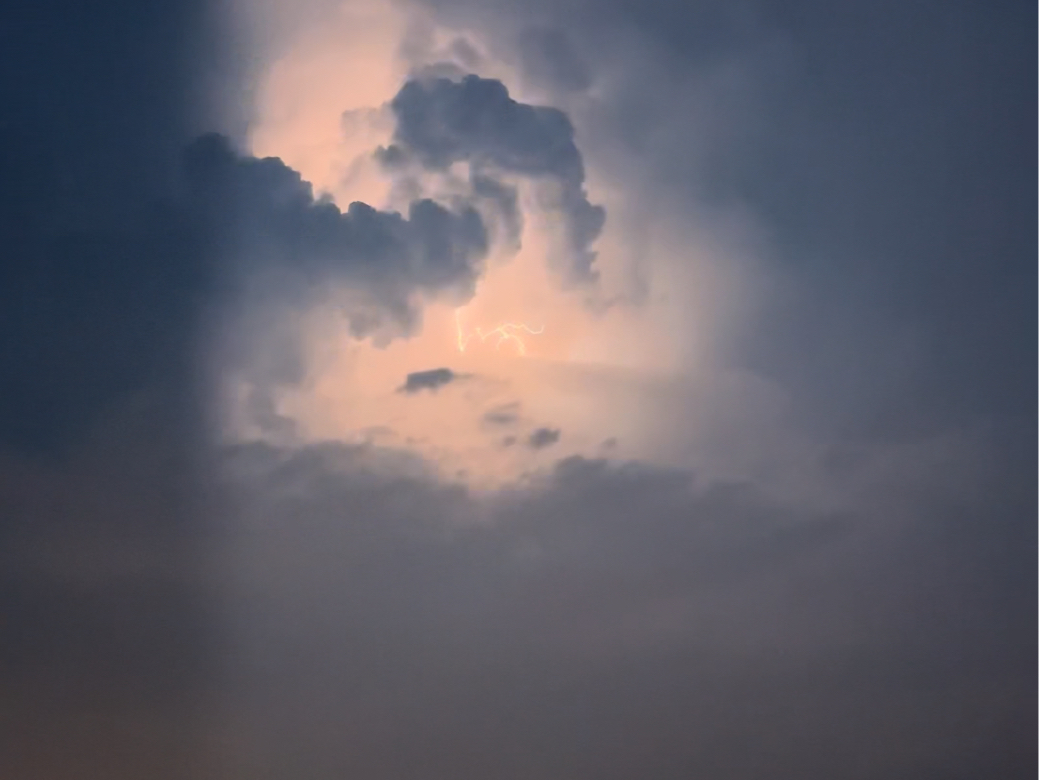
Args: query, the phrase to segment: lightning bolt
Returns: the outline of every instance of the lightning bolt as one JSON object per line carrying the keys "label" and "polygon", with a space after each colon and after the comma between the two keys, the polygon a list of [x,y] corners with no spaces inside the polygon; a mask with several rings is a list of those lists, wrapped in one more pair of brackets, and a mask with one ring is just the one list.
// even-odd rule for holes
{"label": "lightning bolt", "polygon": [[517,350],[520,355],[526,355],[526,345],[521,334],[538,335],[544,332],[544,328],[533,329],[524,323],[504,322],[491,329],[486,331],[479,327],[466,333],[461,321],[460,310],[455,310],[455,316],[457,347],[460,352],[464,352],[470,343],[478,339],[480,343],[486,343],[487,339],[495,338],[494,346],[497,351],[502,344],[507,342],[515,344]]}

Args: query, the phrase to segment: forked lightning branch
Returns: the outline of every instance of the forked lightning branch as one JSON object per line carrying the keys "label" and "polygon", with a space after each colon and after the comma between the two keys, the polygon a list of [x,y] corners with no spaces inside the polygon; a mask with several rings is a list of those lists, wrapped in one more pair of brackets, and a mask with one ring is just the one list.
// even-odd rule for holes
{"label": "forked lightning branch", "polygon": [[544,328],[532,328],[525,323],[505,322],[486,330],[478,326],[468,330],[463,324],[460,310],[455,310],[456,339],[458,350],[463,353],[472,344],[486,344],[490,341],[496,351],[501,349],[503,344],[515,349],[519,355],[527,355],[527,348],[524,337],[539,335],[544,332]]}

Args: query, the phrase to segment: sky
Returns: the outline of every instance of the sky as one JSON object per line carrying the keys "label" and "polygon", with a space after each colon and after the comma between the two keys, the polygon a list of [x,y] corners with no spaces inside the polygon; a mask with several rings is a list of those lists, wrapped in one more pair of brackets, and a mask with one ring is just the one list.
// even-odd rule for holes
{"label": "sky", "polygon": [[1035,7],[1019,2],[679,2],[675,0],[177,0],[92,4],[14,0],[0,9],[0,777],[28,778],[691,778],[1020,778],[1036,776],[1036,550],[1034,340]]}

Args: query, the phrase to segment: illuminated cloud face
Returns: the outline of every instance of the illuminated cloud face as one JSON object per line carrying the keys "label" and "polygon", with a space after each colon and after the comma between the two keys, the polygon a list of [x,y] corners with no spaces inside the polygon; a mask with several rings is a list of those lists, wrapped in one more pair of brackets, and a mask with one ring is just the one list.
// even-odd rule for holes
{"label": "illuminated cloud face", "polygon": [[[679,399],[693,385],[701,398],[723,399],[734,381],[747,393],[768,396],[768,388],[721,376],[709,367],[720,333],[730,332],[753,294],[740,277],[750,260],[716,225],[693,226],[649,181],[590,164],[581,147],[585,139],[597,140],[594,125],[581,125],[564,107],[574,90],[523,98],[522,62],[496,57],[492,41],[432,24],[416,40],[412,18],[390,5],[351,5],[288,42],[284,54],[261,79],[258,120],[252,132],[252,153],[279,157],[344,210],[353,200],[406,212],[418,198],[458,215],[468,208],[479,214],[489,238],[487,263],[477,266],[471,293],[449,302],[431,297],[422,300],[407,338],[364,341],[365,332],[350,327],[349,301],[331,296],[296,314],[292,327],[304,355],[303,377],[269,389],[275,404],[308,438],[368,441],[409,449],[439,465],[444,476],[482,485],[503,484],[541,466],[541,447],[502,447],[502,436],[484,423],[491,410],[511,403],[519,409],[510,434],[526,440],[538,430],[565,430],[565,436],[551,448],[553,456],[597,455],[609,439],[615,456],[691,465],[736,475],[746,467],[711,443],[717,410],[697,412]],[[395,393],[402,377],[425,369],[436,364],[472,379],[420,400]],[[246,371],[240,380],[252,385],[267,381]],[[534,35],[524,45],[555,45]]]}

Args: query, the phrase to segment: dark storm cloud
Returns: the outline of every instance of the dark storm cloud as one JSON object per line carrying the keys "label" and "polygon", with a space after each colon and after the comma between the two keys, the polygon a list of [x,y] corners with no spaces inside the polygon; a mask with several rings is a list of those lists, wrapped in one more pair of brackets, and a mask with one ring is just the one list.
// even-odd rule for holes
{"label": "dark storm cloud", "polygon": [[[442,170],[459,161],[469,161],[483,178],[499,171],[550,180],[557,185],[547,205],[562,214],[568,249],[565,269],[571,282],[589,283],[597,278],[592,247],[605,222],[605,209],[589,203],[584,187],[585,175],[583,160],[574,140],[574,129],[565,113],[555,108],[523,104],[511,98],[504,83],[470,74],[460,80],[438,77],[409,79],[390,103],[397,122],[393,145],[378,152],[381,159],[389,166],[399,165],[413,157],[429,169]],[[509,215],[509,204],[502,204]]]}
{"label": "dark storm cloud", "polygon": [[[1034,5],[1011,3],[686,3],[653,1],[505,3],[514,15],[532,9],[540,29],[563,29],[593,78],[605,57],[633,75],[597,115],[655,181],[757,210],[775,241],[773,261],[795,281],[796,297],[773,302],[739,355],[786,386],[804,424],[824,432],[830,490],[844,496],[841,512],[811,510],[809,498],[769,499],[753,484],[701,484],[688,472],[573,458],[492,500],[427,478],[429,463],[378,448],[246,446],[227,452],[207,448],[211,378],[198,356],[214,335],[209,324],[253,273],[273,272],[291,302],[337,279],[365,297],[350,313],[357,330],[414,324],[409,295],[465,294],[487,243],[472,214],[420,202],[406,215],[330,206],[279,160],[256,160],[211,137],[183,153],[198,132],[226,127],[199,109],[203,71],[220,70],[207,8],[196,2],[12,2],[0,6],[0,671],[5,726],[0,742],[0,776],[17,778],[382,777],[763,778],[1035,778],[1035,487],[1033,336]],[[564,194],[577,275],[587,277],[602,214],[587,203],[567,117],[512,101],[495,81],[414,82],[407,99],[444,127],[402,121],[416,136],[397,148],[435,167],[449,157],[517,174],[553,178]],[[754,57],[758,43],[779,39],[790,56],[761,93],[760,135],[725,126],[740,142],[702,163],[689,140],[699,130],[676,101],[707,64]],[[977,429],[964,466],[950,467],[951,447],[936,446],[902,468],[876,442]],[[606,30],[631,30],[664,65],[652,80]],[[541,78],[565,87],[574,70],[558,39]],[[249,399],[268,428],[292,434],[267,396]],[[494,0],[452,4],[460,19],[489,19]],[[508,215],[510,191],[483,192]],[[208,767],[202,744],[232,753]],[[502,25],[509,41],[532,20]]]}
{"label": "dark storm cloud", "polygon": [[226,78],[202,2],[106,2],[14,1],[0,5],[0,553],[0,681],[8,727],[0,741],[0,777],[189,778],[203,748],[197,734],[200,695],[214,671],[212,594],[204,591],[199,576],[204,424],[199,377],[191,355],[211,252],[174,200],[184,145],[202,129],[222,129],[235,108],[218,118],[196,100]]}
{"label": "dark storm cloud", "polygon": [[370,305],[357,312],[344,310],[355,336],[365,336],[386,318],[406,328],[415,320],[414,295],[454,292],[456,296],[470,296],[487,250],[487,234],[479,214],[470,207],[455,213],[427,198],[411,202],[407,215],[380,211],[360,202],[351,203],[344,213],[330,199],[315,198],[311,185],[277,158],[258,159],[236,154],[220,135],[201,138],[188,149],[186,166],[193,197],[202,204],[204,218],[233,254],[243,255],[251,272],[272,268],[308,285],[339,284],[368,295]]}
{"label": "dark storm cloud", "polygon": [[405,383],[400,387],[400,392],[411,394],[424,390],[435,391],[441,387],[451,383],[457,379],[458,375],[448,368],[439,368],[407,374]]}
{"label": "dark storm cloud", "polygon": [[[195,118],[186,94],[190,69],[185,59],[189,38],[197,33],[196,7],[178,2],[160,12],[117,1],[101,11],[74,10],[56,2],[5,5],[0,62],[2,69],[0,123],[0,241],[5,259],[0,264],[0,444],[35,449],[51,449],[100,410],[112,395],[126,390],[138,376],[182,371],[175,358],[162,362],[157,355],[179,353],[192,303],[180,291],[198,285],[199,266],[206,262],[176,221],[148,211],[147,205],[164,196],[177,175],[179,147],[187,141]],[[140,44],[152,53],[148,61],[132,65],[124,58]]]}
{"label": "dark storm cloud", "polygon": [[561,437],[561,430],[544,427],[537,429],[530,434],[528,438],[528,445],[533,449],[543,449],[551,446],[559,441]]}
{"label": "dark storm cloud", "polygon": [[0,357],[0,382],[6,402],[0,413],[0,440],[21,447],[53,447],[85,425],[108,404],[157,381],[188,382],[200,314],[230,299],[248,276],[270,272],[278,278],[284,303],[300,304],[323,285],[343,285],[364,298],[360,305],[343,307],[353,334],[360,337],[388,324],[406,333],[416,321],[416,295],[470,294],[488,244],[482,220],[472,208],[453,212],[429,200],[413,201],[407,215],[380,211],[356,202],[343,212],[331,202],[314,197],[310,184],[276,158],[257,159],[235,153],[225,138],[211,134],[192,143],[183,154],[184,190],[159,193],[128,218],[71,228],[52,213],[46,166],[36,171],[23,145],[5,148],[4,198],[11,203],[3,225],[12,259],[5,266],[5,348]]}

